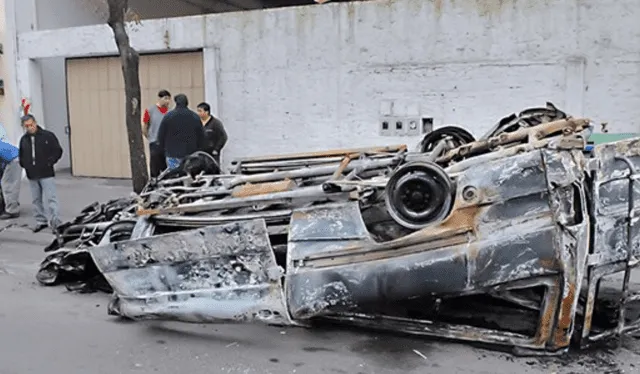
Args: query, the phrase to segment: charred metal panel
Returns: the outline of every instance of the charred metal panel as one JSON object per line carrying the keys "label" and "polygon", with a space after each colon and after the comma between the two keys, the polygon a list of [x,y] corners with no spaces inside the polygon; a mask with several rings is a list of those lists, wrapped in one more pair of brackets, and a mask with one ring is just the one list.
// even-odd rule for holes
{"label": "charred metal panel", "polygon": [[[589,257],[588,281],[580,339],[581,345],[586,346],[596,341],[640,330],[640,320],[635,319],[627,320],[627,309],[640,298],[638,290],[630,290],[630,272],[640,264],[640,228],[638,224],[640,207],[640,137],[596,146],[593,151],[595,169],[592,182],[592,220],[594,224],[592,253]],[[615,327],[600,329],[593,329],[593,319],[601,283],[604,277],[613,275],[621,275],[623,279],[619,293],[619,300],[615,301],[617,323]]]}
{"label": "charred metal panel", "polygon": [[[302,319],[341,311],[346,312],[363,303],[393,301],[421,295],[428,292],[449,291],[453,292],[464,288],[467,282],[467,274],[464,253],[444,250],[436,250],[402,255],[404,251],[400,249],[396,252],[383,246],[379,247],[371,240],[338,241],[334,243],[327,239],[317,241],[299,236],[289,240],[289,250],[288,272],[286,280],[286,291],[292,317]],[[305,208],[293,216],[290,229],[294,232],[300,223],[311,233],[319,232],[326,222],[306,219],[315,216],[315,209],[319,210],[320,217],[324,214],[322,208]],[[332,208],[336,212],[344,212],[343,216],[348,216],[352,212],[358,212],[356,203],[347,203]],[[322,262],[344,259],[344,266],[324,266]],[[356,232],[365,229],[364,224],[360,218],[352,222],[360,227]],[[312,230],[309,225],[317,222],[317,227]],[[370,260],[377,255],[382,256],[380,260]],[[299,224],[296,217],[305,217]],[[314,256],[310,257],[311,250],[315,250]],[[367,248],[360,252],[358,248]],[[340,249],[340,253],[331,250]]]}
{"label": "charred metal panel", "polygon": [[290,227],[289,236],[293,241],[304,240],[355,240],[368,239],[370,236],[366,228],[360,212],[359,204],[357,202],[348,204],[340,203],[333,203],[325,204],[309,209],[299,209],[293,212],[293,216],[297,224]]}
{"label": "charred metal panel", "polygon": [[[640,139],[634,139],[599,145],[594,148],[594,155],[598,164],[598,168],[594,174],[593,188],[594,216],[596,223],[593,251],[600,259],[601,264],[614,262],[626,259],[628,254],[627,241],[627,222],[630,197],[634,200],[635,210],[633,215],[637,216],[640,209],[640,183],[634,183],[632,197],[629,190],[630,176],[631,172],[627,164],[620,157],[627,157],[640,173]],[[635,224],[635,217],[632,227],[632,241],[634,245],[633,252],[635,256],[640,256],[640,238],[639,225]]]}
{"label": "charred metal panel", "polygon": [[199,322],[262,320],[271,323],[290,323],[286,310],[281,285],[282,269],[277,266],[268,238],[266,226],[262,219],[215,226],[94,247],[91,251],[93,259],[118,296],[118,311],[120,315],[133,319],[155,318]]}
{"label": "charred metal panel", "polygon": [[[427,228],[398,239],[382,243],[359,237],[365,226],[360,217],[354,218],[358,226],[339,224],[353,237],[352,241],[336,240],[347,235],[336,233],[335,242],[325,237],[316,239],[329,223],[312,217],[327,215],[321,208],[306,208],[293,215],[290,231],[298,233],[289,239],[289,256],[286,283],[289,310],[293,318],[308,318],[347,312],[367,303],[397,301],[432,294],[447,294],[481,292],[489,287],[531,278],[557,275],[557,296],[571,293],[566,276],[574,277],[573,268],[578,260],[585,257],[587,241],[577,242],[574,235],[585,230],[588,221],[573,222],[570,228],[560,227],[556,221],[559,210],[550,208],[559,205],[553,201],[577,190],[578,208],[586,218],[584,194],[581,190],[582,176],[576,172],[583,161],[579,153],[559,152],[547,154],[538,150],[502,160],[497,160],[463,172],[458,176],[456,206],[447,220],[436,226]],[[352,217],[357,211],[355,202],[333,207],[339,217]],[[500,215],[506,205],[521,214]],[[473,197],[463,192],[473,186]],[[567,301],[573,306],[575,297]],[[564,253],[569,246],[575,249]],[[573,197],[567,204],[575,203]]]}
{"label": "charred metal panel", "polygon": [[516,198],[548,191],[545,181],[545,171],[540,151],[533,151],[488,162],[466,170],[459,175],[457,180],[458,184],[456,202],[459,207],[504,202]]}
{"label": "charred metal panel", "polygon": [[543,231],[531,232],[524,227],[520,227],[522,235],[518,237],[510,237],[505,240],[491,243],[484,243],[475,260],[475,270],[471,275],[470,286],[480,288],[500,284],[511,281],[556,273],[555,262],[557,248],[552,244],[556,233],[555,228],[550,227]]}

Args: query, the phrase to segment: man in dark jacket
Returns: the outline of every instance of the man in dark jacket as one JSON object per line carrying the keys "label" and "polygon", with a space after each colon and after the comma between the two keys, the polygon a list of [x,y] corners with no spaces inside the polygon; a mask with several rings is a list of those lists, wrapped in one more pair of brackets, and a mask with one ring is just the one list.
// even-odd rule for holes
{"label": "man in dark jacket", "polygon": [[37,232],[49,226],[54,233],[61,222],[59,218],[57,195],[56,191],[54,166],[61,158],[63,151],[55,134],[40,127],[32,114],[24,115],[21,120],[26,132],[22,137],[19,144],[19,158],[20,164],[25,170],[31,188],[36,224],[32,231]]}
{"label": "man in dark jacket", "polygon": [[182,94],[177,94],[174,99],[176,105],[175,109],[167,113],[162,120],[158,132],[158,141],[160,149],[162,149],[166,158],[168,169],[175,169],[183,159],[191,154],[204,148],[204,131],[199,118],[197,114],[188,108],[188,99],[186,95]]}
{"label": "man in dark jacket", "polygon": [[220,166],[220,157],[222,148],[225,146],[228,139],[228,136],[221,121],[217,118],[211,115],[211,109],[208,103],[202,102],[197,107],[197,112],[203,126],[204,126],[205,140],[205,144],[204,151],[212,155],[218,164]]}

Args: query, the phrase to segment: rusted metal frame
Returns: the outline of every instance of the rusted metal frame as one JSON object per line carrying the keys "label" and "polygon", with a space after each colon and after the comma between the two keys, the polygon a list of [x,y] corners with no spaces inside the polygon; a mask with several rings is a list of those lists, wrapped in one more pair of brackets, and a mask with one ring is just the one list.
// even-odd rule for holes
{"label": "rusted metal frame", "polygon": [[635,214],[634,183],[637,178],[637,171],[632,161],[627,156],[619,156],[614,159],[624,162],[629,169],[629,206],[627,220],[627,264],[624,275],[623,286],[619,319],[618,324],[618,334],[621,334],[625,324],[627,300],[629,296],[629,284],[631,272],[630,265],[634,257],[633,248],[633,230]]}
{"label": "rusted metal frame", "polygon": [[[288,161],[273,162],[269,162],[253,164],[243,164],[243,166],[240,174],[251,173],[251,174],[264,173],[268,172],[289,170],[308,167],[312,167],[332,165],[339,164],[345,157],[330,157],[332,158],[316,159],[308,159]],[[391,157],[396,153],[386,154],[367,154],[367,158],[374,159],[379,159]]]}
{"label": "rusted metal frame", "polygon": [[[368,180],[352,181],[367,168],[364,164],[354,169],[346,176],[340,179],[336,178],[337,170],[331,180],[324,183],[337,186],[358,186],[363,187],[367,186],[384,188],[388,182],[389,178],[385,176],[385,177],[375,181],[370,179]],[[433,151],[426,155],[422,153],[414,154],[406,154],[404,160],[405,162],[412,161],[423,161],[434,162],[440,153],[445,150],[447,146],[446,142],[440,142],[434,149]],[[342,169],[346,168],[346,163],[343,168],[341,164]],[[341,170],[340,174],[342,174]]]}
{"label": "rusted metal frame", "polygon": [[339,167],[337,168],[331,177],[331,180],[338,180],[342,178],[343,176],[344,171],[351,161],[355,158],[359,156],[359,154],[355,153],[357,154],[350,154],[345,156],[340,163]]}
{"label": "rusted metal frame", "polygon": [[199,202],[184,204],[179,206],[148,210],[139,210],[137,215],[153,215],[173,213],[196,213],[208,211],[236,208],[251,206],[257,204],[283,204],[291,203],[295,201],[301,202],[316,201],[330,201],[335,200],[342,201],[349,200],[351,190],[334,193],[326,193],[321,186],[312,186],[291,191],[260,195],[243,198],[230,198],[206,202]]}
{"label": "rusted metal frame", "polygon": [[[617,328],[610,329],[591,336],[592,324],[592,319],[600,281],[607,276],[623,272],[630,266],[627,262],[623,261],[604,265],[590,267],[587,294],[587,298],[584,307],[584,321],[582,327],[580,345],[583,348],[587,348],[593,343],[619,335],[621,331]],[[632,267],[638,267],[640,263],[635,263]]]}
{"label": "rusted metal frame", "polygon": [[245,170],[248,170],[256,168],[275,169],[291,167],[304,167],[308,166],[321,164],[336,163],[340,162],[343,158],[343,156],[333,156],[335,157],[317,158],[307,159],[293,160],[271,161],[260,162],[252,163],[243,163],[241,167]]}
{"label": "rusted metal frame", "polygon": [[[580,345],[585,348],[595,342],[614,337],[619,337],[624,334],[638,329],[639,320],[629,325],[625,325],[626,310],[627,306],[637,295],[630,294],[628,290],[629,278],[631,269],[638,267],[640,259],[634,257],[633,248],[633,227],[636,210],[634,198],[634,181],[639,178],[635,167],[629,158],[625,156],[615,156],[614,160],[624,162],[630,173],[626,176],[609,178],[603,182],[596,181],[593,187],[596,199],[601,185],[623,180],[628,180],[628,208],[626,214],[626,231],[627,240],[625,258],[621,257],[619,253],[613,254],[598,252],[589,256],[589,279],[587,297],[584,308],[585,315],[580,338]],[[617,327],[592,335],[592,319],[600,281],[606,276],[625,271],[622,293],[620,304],[620,313]],[[607,216],[606,212],[599,208],[592,211],[596,218],[596,224],[598,224],[598,215]]]}
{"label": "rusted metal frame", "polygon": [[445,168],[445,171],[450,174],[460,173],[461,172],[472,167],[496,160],[539,149],[548,146],[554,138],[546,139],[534,143],[522,144],[502,150],[479,155],[463,160]]}
{"label": "rusted metal frame", "polygon": [[232,191],[231,196],[234,198],[242,198],[252,196],[269,194],[270,193],[283,192],[290,191],[297,187],[297,184],[292,179],[285,179],[280,181],[251,184],[247,184],[236,186]]}
{"label": "rusted metal frame", "polygon": [[206,189],[200,189],[196,192],[188,193],[179,195],[177,198],[179,202],[183,200],[192,199],[200,199],[210,197],[217,197],[217,198],[230,196],[232,192],[231,190],[213,187],[212,189],[211,187]]}
{"label": "rusted metal frame", "polygon": [[[335,166],[325,166],[299,169],[295,170],[260,174],[239,176],[223,183],[226,187],[230,189],[238,185],[249,183],[258,183],[282,180],[285,179],[292,179],[324,176],[328,177],[334,173],[339,165]],[[359,160],[351,162],[344,168],[344,172],[349,172],[361,166],[365,167],[362,170],[380,169],[395,165],[402,161],[402,155],[398,154],[391,158],[378,160]]]}
{"label": "rusted metal frame", "polygon": [[[484,139],[488,138],[498,130],[501,128],[506,128],[518,123],[523,124],[521,123],[527,124],[525,120],[543,115],[556,114],[554,115],[566,116],[566,114],[554,107],[547,106],[546,108],[538,107],[540,108],[534,108],[526,109],[519,113],[518,114],[514,113],[508,116],[502,118],[488,131],[479,139]],[[514,116],[510,121],[503,124],[500,123],[509,117]]]}
{"label": "rusted metal frame", "polygon": [[[201,188],[206,186],[210,186],[213,181],[224,177],[226,175],[217,175],[213,176],[209,175],[199,175],[194,179],[187,175],[188,176],[179,177],[171,179],[158,181],[156,185],[160,187],[165,186],[177,185],[173,187],[179,187],[188,188],[195,183],[204,182],[205,184],[204,186],[196,187],[194,188]],[[233,177],[231,174],[227,177]],[[181,184],[179,186],[176,184]]]}
{"label": "rusted metal frame", "polygon": [[[551,205],[558,233],[556,246],[557,250],[557,266],[563,275],[560,285],[560,305],[555,319],[554,334],[548,344],[549,350],[562,349],[570,345],[575,323],[574,322],[579,299],[579,293],[584,276],[584,270],[586,266],[589,246],[589,210],[584,181],[584,172],[580,166],[580,162],[576,159],[576,155],[582,156],[581,151],[564,151],[563,153],[571,155],[571,160],[578,170],[563,165],[564,175],[558,175],[555,170],[554,159],[549,157],[550,151],[542,152],[543,157],[542,164],[545,170]],[[572,201],[571,209],[567,214],[572,215],[578,213],[576,209],[580,209],[580,214],[582,221],[568,225],[567,218],[562,210],[561,200],[566,203],[565,197],[557,193],[559,186],[573,188],[573,194],[578,193],[573,199],[579,201],[579,206],[575,206]],[[566,178],[573,175],[572,183],[568,184],[564,183]]]}
{"label": "rusted metal frame", "polygon": [[359,148],[337,149],[324,151],[286,154],[268,155],[264,156],[240,158],[232,161],[232,165],[242,162],[242,163],[251,162],[257,163],[267,161],[284,161],[304,159],[313,159],[330,157],[343,156],[348,154],[387,153],[393,153],[407,151],[407,147],[404,143],[399,145],[395,145],[380,147],[367,147]]}
{"label": "rusted metal frame", "polygon": [[286,209],[284,210],[280,210],[261,212],[242,214],[237,214],[210,216],[186,216],[164,215],[158,215],[153,217],[154,222],[161,225],[171,225],[189,227],[197,226],[195,227],[239,221],[259,219],[264,219],[268,222],[271,220],[279,220],[288,218],[292,213],[292,209]]}
{"label": "rusted metal frame", "polygon": [[576,131],[588,126],[590,120],[586,119],[572,119],[561,120],[550,122],[531,128],[525,128],[509,133],[502,134],[495,137],[466,144],[450,151],[436,160],[437,163],[447,163],[458,157],[466,157],[471,156],[488,151],[498,146],[521,141],[526,141],[531,142],[536,140],[540,140],[550,135],[566,129]]}
{"label": "rusted metal frame", "polygon": [[176,186],[169,186],[167,187],[163,187],[152,190],[147,191],[137,195],[141,198],[146,198],[151,196],[151,195],[167,191],[165,192],[169,194],[184,193],[188,193],[192,191],[198,191],[204,187],[198,187]]}

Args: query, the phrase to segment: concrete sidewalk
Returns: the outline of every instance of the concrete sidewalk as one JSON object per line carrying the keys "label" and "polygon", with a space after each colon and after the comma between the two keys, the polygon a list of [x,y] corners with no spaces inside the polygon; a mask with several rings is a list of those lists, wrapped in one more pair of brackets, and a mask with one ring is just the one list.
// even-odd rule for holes
{"label": "concrete sidewalk", "polygon": [[[86,206],[96,201],[105,201],[114,198],[125,196],[133,191],[129,180],[115,180],[92,178],[77,178],[73,177],[67,172],[63,172],[56,175],[56,183],[59,202],[61,219],[64,221],[71,219],[78,215],[80,210]],[[26,178],[21,185],[20,202],[21,200],[21,217],[17,220],[21,225],[27,223],[33,223],[32,197],[30,188]]]}
{"label": "concrete sidewalk", "polygon": [[[286,329],[256,325],[231,324],[209,325],[153,322],[123,323],[107,314],[108,294],[83,295],[68,292],[64,287],[42,287],[35,280],[36,271],[45,254],[42,248],[53,240],[53,234],[45,232],[34,234],[24,228],[12,228],[0,234],[0,355],[0,374],[55,373],[73,374],[78,373],[272,373],[276,374],[293,373],[375,374],[392,373],[476,373],[499,374],[526,373],[639,373],[640,351],[638,340],[628,338],[622,347],[615,351],[584,352],[559,358],[516,358],[510,355],[427,338],[414,338],[368,333],[363,331]],[[95,179],[78,179],[62,174],[57,180],[63,220],[74,218],[87,204],[123,196],[131,192],[130,182]],[[27,224],[31,219],[30,190],[22,190],[23,214],[19,221]]]}

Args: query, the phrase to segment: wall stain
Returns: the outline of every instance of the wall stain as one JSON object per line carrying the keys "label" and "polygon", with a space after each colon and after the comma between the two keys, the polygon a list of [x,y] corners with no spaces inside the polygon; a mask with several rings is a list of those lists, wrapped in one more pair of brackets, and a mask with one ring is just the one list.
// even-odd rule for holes
{"label": "wall stain", "polygon": [[475,0],[476,5],[480,15],[485,17],[488,16],[500,14],[504,8],[504,3],[509,0]]}
{"label": "wall stain", "polygon": [[437,18],[439,18],[442,16],[443,0],[433,0],[434,8],[435,13]]}

